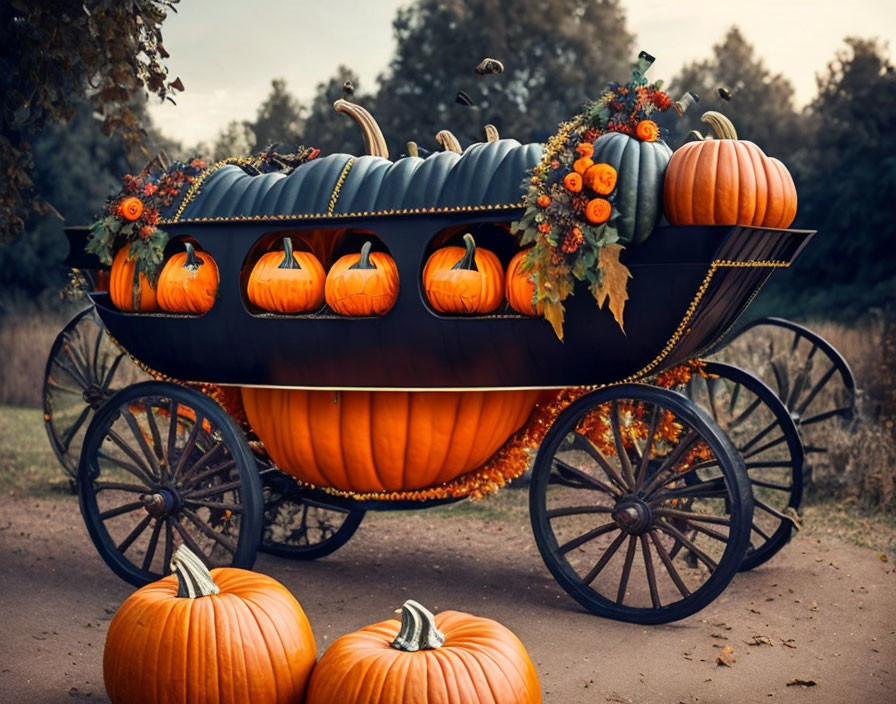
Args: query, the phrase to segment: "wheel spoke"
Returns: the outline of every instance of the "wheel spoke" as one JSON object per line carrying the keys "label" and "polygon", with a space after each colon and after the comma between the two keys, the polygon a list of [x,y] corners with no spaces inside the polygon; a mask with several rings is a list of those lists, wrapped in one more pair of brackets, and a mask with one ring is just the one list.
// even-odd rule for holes
{"label": "wheel spoke", "polygon": [[202,490],[190,493],[189,498],[193,500],[221,494],[232,490],[239,489],[242,485],[241,479],[231,482],[219,484]]}
{"label": "wheel spoke", "polygon": [[740,425],[750,417],[762,403],[761,398],[757,398],[752,402],[735,418],[730,421],[727,425],[728,429],[732,429],[732,430]]}
{"label": "wheel spoke", "polygon": [[568,507],[553,509],[546,511],[546,517],[550,519],[567,516],[589,514],[605,514],[612,513],[613,508],[608,506],[573,506]]}
{"label": "wheel spoke", "polygon": [[147,493],[147,487],[123,482],[115,482],[95,481],[93,484],[93,489],[95,493],[98,493],[105,490],[113,490],[144,494]]}
{"label": "wheel spoke", "polygon": [[181,476],[181,480],[186,482],[196,470],[198,470],[206,468],[209,461],[219,452],[226,447],[223,441],[216,443],[199,458],[186,469]]}
{"label": "wheel spoke", "polygon": [[[144,455],[150,464],[152,475],[161,480],[161,469],[158,458],[153,450],[150,448],[146,438],[136,419],[129,409],[124,409],[121,414],[130,428]],[[145,400],[143,404],[146,409]],[[147,416],[149,411],[147,410]]]}
{"label": "wheel spoke", "polygon": [[745,460],[760,454],[765,451],[786,441],[786,437],[782,435],[775,439],[758,448],[754,449],[747,453],[742,453],[743,458]]}
{"label": "wheel spoke", "polygon": [[148,513],[135,527],[132,531],[117,547],[119,553],[124,554],[133,543],[143,532],[148,526],[153,517]]}
{"label": "wheel spoke", "polygon": [[654,608],[660,608],[661,604],[658,593],[657,582],[651,555],[649,549],[648,541],[646,536],[642,534],[640,540],[642,551],[652,604]]}
{"label": "wheel spoke", "polygon": [[[620,492],[615,488],[595,478],[586,472],[575,467],[555,457],[552,461],[560,470],[551,474],[550,483],[560,484],[574,488],[578,488],[598,490],[612,495],[615,497],[620,495]],[[575,478],[571,480],[563,475],[567,474]]]}
{"label": "wheel spoke", "polygon": [[183,491],[190,491],[207,479],[215,476],[225,471],[229,472],[237,466],[235,460],[230,459],[212,467],[192,477],[190,482],[183,485]]}
{"label": "wheel spoke", "polygon": [[711,480],[704,481],[694,484],[668,490],[655,494],[648,500],[651,505],[658,504],[671,499],[678,499],[690,497],[695,498],[718,498],[727,496],[727,487],[723,477],[718,477]]}
{"label": "wheel spoke", "polygon": [[586,437],[574,431],[573,434],[573,445],[578,449],[584,450],[593,459],[598,463],[613,483],[624,493],[628,490],[624,481],[617,471],[608,461],[594,444]]}
{"label": "wheel spoke", "polygon": [[630,458],[622,440],[621,434],[618,401],[614,400],[611,404],[610,423],[618,458],[619,458],[627,488],[635,488],[634,475]]}
{"label": "wheel spoke", "polygon": [[623,604],[628,582],[631,572],[632,564],[637,544],[637,540],[635,536],[631,534],[629,541],[624,564],[616,597],[616,602],[619,606]]}
{"label": "wheel spoke", "polygon": [[100,513],[99,517],[101,521],[105,521],[111,518],[143,508],[144,506],[142,501],[131,502],[112,509],[107,510]]}
{"label": "wheel spoke", "polygon": [[812,388],[809,393],[796,409],[796,412],[799,416],[803,414],[815,398],[820,391],[831,378],[837,370],[836,365],[832,365],[820,378]]}
{"label": "wheel spoke", "polygon": [[211,561],[202,548],[198,545],[193,537],[181,523],[177,520],[172,520],[174,529],[179,533],[185,545],[200,558],[207,567],[212,567]]}
{"label": "wheel spoke", "polygon": [[157,519],[154,525],[142,565],[142,569],[145,571],[149,571],[151,567],[155,552],[156,551],[160,534],[164,521]]}
{"label": "wheel spoke", "polygon": [[793,489],[792,485],[787,485],[749,477],[752,485],[770,489],[789,492]]}
{"label": "wheel spoke", "polygon": [[196,514],[185,506],[182,510],[183,515],[187,517],[202,533],[219,544],[232,554],[237,553],[237,545],[220,533],[211,528]]}
{"label": "wheel spoke", "polygon": [[761,440],[764,438],[773,430],[780,427],[778,420],[774,419],[773,421],[746,443],[737,449],[743,454],[746,453],[752,448]]}
{"label": "wheel spoke", "polygon": [[783,521],[790,523],[796,527],[799,528],[797,521],[793,517],[783,513],[762,501],[754,496],[754,506]]}
{"label": "wheel spoke", "polygon": [[[150,404],[146,402],[145,406],[147,422],[153,442],[153,453],[157,460],[161,460],[165,457],[164,450],[158,426],[155,418],[154,407]],[[161,476],[161,468],[160,473]]]}
{"label": "wheel spoke", "polygon": [[615,522],[609,522],[591,530],[569,541],[558,548],[559,554],[565,554],[578,547],[600,536],[619,528]]}
{"label": "wheel spoke", "polygon": [[847,406],[843,407],[839,407],[832,410],[815,415],[805,419],[801,420],[801,425],[805,427],[805,426],[824,421],[832,417],[846,415],[852,411],[852,407]]}
{"label": "wheel spoke", "polygon": [[719,417],[718,410],[716,406],[716,401],[714,392],[716,379],[706,376],[704,380],[707,392],[708,402],[713,419],[718,419]]}
{"label": "wheel spoke", "polygon": [[718,566],[716,562],[696,546],[686,535],[670,524],[662,520],[657,520],[655,524],[664,532],[674,537],[685,547],[711,571],[715,571]]}
{"label": "wheel spoke", "polygon": [[660,515],[672,518],[678,518],[690,521],[698,521],[713,524],[731,526],[731,519],[723,517],[686,511],[677,509],[661,507],[652,509],[654,514]]}
{"label": "wheel spoke", "polygon": [[666,550],[657,534],[656,530],[650,530],[649,535],[661,560],[664,565],[669,576],[682,596],[686,598],[691,594],[674,565],[672,559]]}
{"label": "wheel spoke", "polygon": [[85,376],[84,371],[87,364],[80,360],[80,355],[73,345],[67,342],[63,346],[67,359],[71,366],[63,361],[63,368],[70,374],[71,374],[83,389],[89,387],[90,383],[89,379]]}
{"label": "wheel spoke", "polygon": [[583,584],[590,585],[610,560],[615,554],[622,543],[629,534],[620,531],[620,534],[607,549],[592,569],[582,578]]}
{"label": "wheel spoke", "polygon": [[183,470],[189,456],[196,444],[198,434],[204,420],[204,418],[196,414],[196,419],[181,453],[178,463],[171,477],[180,476]]}
{"label": "wheel spoke", "polygon": [[126,356],[124,353],[119,353],[105,372],[102,378],[101,387],[105,393],[109,390],[115,374],[121,362]]}
{"label": "wheel spoke", "polygon": [[675,466],[686,450],[690,448],[699,437],[699,433],[692,428],[687,434],[664,460],[654,475],[641,490],[642,495],[646,497],[650,496],[653,492],[668,480],[664,477],[671,471],[674,473]]}
{"label": "wheel spoke", "polygon": [[772,540],[770,536],[754,522],[752,525],[752,530],[757,533],[766,541]]}
{"label": "wheel spoke", "polygon": [[68,452],[71,443],[77,433],[85,422],[92,410],[91,406],[85,406],[84,408],[70,428],[68,428],[61,438],[61,442],[64,452]]}
{"label": "wheel spoke", "polygon": [[172,479],[174,475],[174,471],[172,464],[175,452],[177,438],[178,416],[177,410],[178,405],[175,399],[171,398],[169,401],[169,425],[167,439],[166,469],[167,467],[166,479]]}
{"label": "wheel spoke", "polygon": [[733,413],[737,403],[741,389],[741,383],[735,383],[730,395],[729,399],[728,408],[728,413],[729,415]]}
{"label": "wheel spoke", "polygon": [[184,499],[184,503],[188,505],[201,506],[203,507],[225,511],[229,511],[232,513],[243,513],[243,508],[241,504],[222,502],[218,502],[201,499],[193,499],[188,497]]}
{"label": "wheel spoke", "polygon": [[149,476],[144,469],[136,465],[131,464],[100,451],[97,451],[97,459],[106,461],[126,471],[142,481],[147,487],[151,488],[156,486],[155,480]]}
{"label": "wheel spoke", "polygon": [[644,482],[646,478],[650,459],[652,454],[652,449],[657,423],[659,416],[659,406],[654,404],[645,445],[642,453],[638,472],[634,486],[641,486]]}

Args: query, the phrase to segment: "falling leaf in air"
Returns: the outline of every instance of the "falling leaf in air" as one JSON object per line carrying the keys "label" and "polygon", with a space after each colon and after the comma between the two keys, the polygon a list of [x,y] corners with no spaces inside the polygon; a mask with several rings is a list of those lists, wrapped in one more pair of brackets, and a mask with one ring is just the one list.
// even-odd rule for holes
{"label": "falling leaf in air", "polygon": [[617,323],[624,332],[623,315],[625,303],[628,299],[627,288],[627,279],[632,277],[630,271],[619,260],[620,253],[624,248],[617,244],[609,244],[600,249],[598,267],[603,272],[599,286],[592,285],[591,289],[599,307],[603,307],[605,301],[609,298],[609,307]]}
{"label": "falling leaf in air", "polygon": [[816,686],[817,682],[814,680],[804,680],[799,678],[795,678],[787,683],[786,686],[790,687],[791,686],[809,687]]}
{"label": "falling leaf in air", "polygon": [[733,646],[727,645],[722,648],[717,657],[717,666],[731,667],[737,660],[734,654]]}

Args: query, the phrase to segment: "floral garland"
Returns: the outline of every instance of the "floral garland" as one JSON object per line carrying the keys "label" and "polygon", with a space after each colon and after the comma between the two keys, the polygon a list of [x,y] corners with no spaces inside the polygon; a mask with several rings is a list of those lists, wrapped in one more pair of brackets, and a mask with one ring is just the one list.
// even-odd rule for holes
{"label": "floral garland", "polygon": [[655,59],[642,51],[631,79],[627,84],[611,82],[600,98],[585,104],[583,112],[570,121],[561,124],[557,133],[546,143],[540,163],[534,167],[524,199],[526,210],[521,219],[513,224],[512,232],[519,235],[521,247],[532,245],[523,265],[535,286],[533,302],[551,324],[559,338],[563,339],[564,301],[573,291],[575,280],[586,281],[600,308],[609,298],[610,308],[621,328],[629,272],[619,261],[618,233],[615,223],[620,214],[615,205],[616,170],[612,165],[593,162],[594,141],[604,133],[619,132],[644,141],[656,141],[664,136],[663,131],[650,117],[654,112],[667,110],[673,102],[661,89],[662,81],[649,83],[644,74]]}
{"label": "floral garland", "polygon": [[154,285],[160,272],[164,251],[169,239],[168,234],[158,226],[161,218],[160,212],[172,206],[186,186],[191,193],[213,169],[228,163],[235,163],[251,176],[275,171],[289,173],[300,165],[317,157],[321,151],[299,146],[293,153],[279,153],[272,144],[264,150],[249,157],[224,160],[210,169],[206,161],[196,155],[186,162],[175,161],[168,166],[161,156],[153,158],[138,175],[125,174],[122,192],[108,199],[102,216],[91,226],[85,249],[89,253],[96,254],[102,264],[110,265],[116,252],[127,244],[130,248],[127,259],[135,261],[135,282],[141,273]]}

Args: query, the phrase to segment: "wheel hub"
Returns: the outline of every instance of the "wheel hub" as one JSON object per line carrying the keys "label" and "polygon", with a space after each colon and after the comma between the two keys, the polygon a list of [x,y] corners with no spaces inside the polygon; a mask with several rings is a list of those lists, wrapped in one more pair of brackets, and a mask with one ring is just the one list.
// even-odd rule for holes
{"label": "wheel hub", "polygon": [[150,515],[156,518],[160,518],[174,513],[179,509],[180,503],[178,495],[169,489],[164,488],[154,493],[148,494],[144,494],[141,498],[144,508]]}
{"label": "wheel hub", "polygon": [[642,535],[652,526],[653,518],[650,508],[643,500],[635,496],[626,496],[619,501],[610,516],[623,532],[632,535]]}
{"label": "wheel hub", "polygon": [[82,391],[82,398],[93,410],[97,410],[102,405],[108,396],[104,391],[101,386],[95,383],[91,383]]}

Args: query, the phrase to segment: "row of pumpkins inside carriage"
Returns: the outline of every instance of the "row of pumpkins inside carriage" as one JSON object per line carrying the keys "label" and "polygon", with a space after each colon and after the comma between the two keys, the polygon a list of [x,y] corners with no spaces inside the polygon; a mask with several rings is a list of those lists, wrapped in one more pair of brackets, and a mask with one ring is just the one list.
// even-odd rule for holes
{"label": "row of pumpkins inside carriage", "polygon": [[[347,391],[202,386],[197,389],[167,381],[129,384],[126,355],[104,333],[95,312],[88,309],[61,333],[48,362],[45,417],[52,445],[66,467],[77,466],[77,488],[88,531],[107,564],[125,580],[142,585],[168,572],[172,550],[182,542],[212,565],[252,566],[257,548],[297,559],[315,559],[336,551],[351,537],[367,510],[412,508],[449,502],[473,493],[463,479],[485,469],[517,430],[539,449],[530,475],[530,512],[537,545],[550,571],[567,592],[594,614],[635,622],[658,623],[684,618],[709,604],[740,570],[764,564],[788,542],[797,524],[806,451],[825,451],[821,446],[803,447],[798,422],[814,425],[851,418],[855,384],[847,363],[828,342],[797,324],[771,318],[745,327],[737,334],[765,356],[773,356],[768,339],[791,335],[782,358],[764,360],[765,381],[734,366],[715,361],[666,383],[685,393],[646,384],[619,384],[593,390]],[[357,232],[345,240],[354,250],[338,258],[296,234],[264,236],[246,258],[240,281],[247,309],[258,314],[304,315],[320,313],[324,302],[340,317],[384,316],[396,301],[399,283],[394,261],[373,233]],[[515,313],[534,317],[533,286],[520,266],[525,250],[505,260],[476,242],[510,238],[503,224],[457,230],[432,240],[421,276],[421,290],[434,312],[446,315],[485,315],[498,310],[504,300]],[[126,247],[117,253],[106,285],[112,302],[121,311],[199,315],[214,307],[220,281],[215,260],[190,238],[181,238],[184,251],[169,256],[154,287],[135,272]],[[84,393],[67,420],[62,420],[63,379]],[[485,472],[481,487],[507,478]]]}

